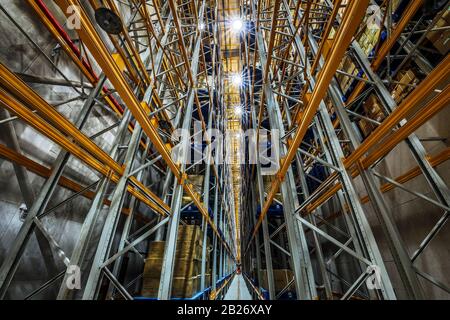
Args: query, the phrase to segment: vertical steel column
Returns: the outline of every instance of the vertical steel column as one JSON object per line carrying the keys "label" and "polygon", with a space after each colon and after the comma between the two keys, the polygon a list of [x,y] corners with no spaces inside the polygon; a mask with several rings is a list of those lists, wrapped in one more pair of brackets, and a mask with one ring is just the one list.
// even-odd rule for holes
{"label": "vertical steel column", "polygon": [[[341,148],[333,126],[327,112],[323,100],[319,107],[319,115],[324,125],[323,129],[331,146],[331,151],[334,155],[335,163],[340,169],[340,174],[346,195],[349,199],[348,203],[356,215],[359,231],[365,244],[370,259],[380,268],[382,281],[382,293],[385,298],[391,299],[395,299],[395,295],[382,258],[367,220],[363,212],[362,207],[353,186],[351,177],[346,171],[342,163],[343,153]],[[298,53],[307,66],[308,62],[303,45],[299,36],[295,34],[294,44]],[[308,72],[310,79],[310,86],[314,89],[315,81]],[[288,22],[293,33],[295,29],[289,16],[288,15]],[[285,7],[289,7],[286,0],[283,0]],[[313,52],[317,52],[317,45],[313,48]],[[311,44],[313,37],[308,37]],[[306,68],[307,72],[310,69]]]}
{"label": "vertical steel column", "polygon": [[[325,263],[320,241],[316,233],[313,232],[314,247],[316,251],[317,259],[323,282],[327,299],[332,300],[333,298],[330,280],[328,276]],[[300,179],[300,184],[304,199],[305,200],[310,196],[309,189],[306,180],[304,165],[301,159],[300,152],[298,152],[295,159],[297,166],[298,175]],[[288,127],[292,127],[292,122],[291,117],[289,112],[286,112],[286,118]],[[314,215],[311,215],[309,218],[312,224],[316,225]],[[289,109],[289,105],[285,99],[285,107],[287,111]],[[320,216],[321,214],[321,209],[318,207],[317,211]],[[285,91],[282,87],[280,91]],[[314,68],[310,69],[314,71]]]}
{"label": "vertical steel column", "polygon": [[[128,238],[130,234],[133,222],[136,212],[136,208],[138,205],[137,199],[133,196],[130,201],[130,206],[129,204],[130,212],[126,218],[123,229],[120,239],[117,251],[119,252],[124,249],[127,243]],[[122,266],[122,256],[120,256],[115,263],[113,269],[111,273],[113,277],[118,278],[119,273]],[[106,299],[113,299],[114,288],[114,284],[110,283],[108,290]],[[145,174],[143,169],[137,175],[137,180],[142,181]],[[147,148],[143,154],[143,163],[145,160],[145,156],[149,150]]]}
{"label": "vertical steel column", "polygon": [[[91,206],[86,216],[81,229],[77,244],[73,250],[70,260],[70,265],[79,267],[83,270],[85,254],[88,249],[89,242],[91,238],[99,216],[104,205],[103,202],[104,198],[110,184],[109,177],[104,177],[96,190],[96,194],[91,204]],[[116,135],[116,137],[109,153],[114,160],[118,155],[119,149],[118,147],[127,132],[128,124],[131,116],[130,112],[126,111],[122,119]],[[69,274],[66,274],[59,291],[57,299],[60,300],[70,299],[74,293],[73,291],[69,290],[66,284]]]}
{"label": "vertical steel column", "polygon": [[[14,163],[13,164],[14,169],[25,205],[27,206],[27,210],[31,209],[34,202],[35,196],[31,186],[31,182],[26,169],[23,167]],[[13,122],[9,122],[5,125],[7,130],[2,130],[2,135],[4,136],[6,143],[8,147],[16,152],[21,154],[21,150],[16,132],[14,126]],[[9,119],[11,117],[9,112],[5,109],[1,108],[0,111],[0,116],[5,119]]]}
{"label": "vertical steel column", "polygon": [[[213,233],[213,252],[212,257],[213,261],[212,262],[212,288],[211,292],[215,292],[216,288],[217,278],[217,262],[218,258],[217,241],[217,235]],[[216,180],[215,192],[214,201],[214,207],[213,211],[214,219],[214,225],[218,225],[218,215],[219,193],[219,187],[220,181]],[[222,246],[221,242],[219,246]],[[220,173],[219,176],[220,178]],[[219,277],[220,279],[220,274]]]}
{"label": "vertical steel column", "polygon": [[[74,265],[78,265],[83,264],[84,255],[87,249],[87,246],[91,237],[99,215],[102,209],[102,200],[108,187],[109,181],[104,179],[98,190],[81,230],[80,238],[72,254],[72,261]],[[111,152],[115,158],[116,155],[117,157],[118,147],[126,131],[131,114],[127,110],[123,118]],[[64,281],[57,299],[67,299],[71,296],[71,292],[67,288],[65,288]],[[163,50],[160,48],[157,55],[155,65],[158,73],[163,63]],[[99,281],[100,277],[100,272],[97,270],[93,270],[97,273],[89,278],[91,288],[97,286],[96,281]],[[163,44],[167,40],[167,36],[171,19],[169,14],[167,21],[166,31],[161,41]],[[144,97],[144,101],[150,102],[152,98],[152,88],[148,88]],[[97,267],[102,264],[106,256],[98,261]],[[94,296],[96,292],[94,288],[89,295]],[[131,162],[129,166],[127,166],[128,171],[132,169]],[[128,179],[127,174],[125,174],[121,179]],[[106,234],[104,239],[107,239]]]}
{"label": "vertical steel column", "polygon": [[[317,295],[316,288],[310,259],[308,246],[302,225],[294,220],[294,214],[295,208],[298,207],[298,202],[292,170],[289,169],[284,180],[281,184],[281,191],[283,199],[283,208],[289,242],[291,257],[291,262],[294,270],[296,290],[298,299],[314,299]],[[282,121],[282,117],[270,83],[263,83],[263,88],[265,95],[269,116],[270,125],[272,130],[278,130],[280,138],[286,135]],[[260,60],[263,67],[267,65],[267,59],[266,46],[260,30],[256,30],[256,39],[258,47]],[[285,145],[280,146],[280,140],[274,142],[281,147],[277,148],[280,150],[280,158],[286,154],[287,150]],[[256,6],[253,0],[252,4],[254,14],[256,11]],[[270,70],[263,70],[263,73],[271,74]],[[269,82],[272,77],[270,75]]]}
{"label": "vertical steel column", "polygon": [[[223,245],[220,245],[219,250],[219,279],[221,279],[224,275],[224,267],[223,269],[224,261],[224,256],[223,258],[224,249]],[[219,225],[221,226],[220,228],[222,231],[222,233],[224,229],[224,225],[223,220],[225,215],[223,213],[223,201],[221,201],[220,212],[219,221],[220,221]]]}
{"label": "vertical steel column", "polygon": [[[262,283],[262,272],[261,257],[260,242],[259,235],[257,235],[254,240],[256,258],[256,273],[259,287]],[[257,204],[258,202],[256,198],[255,192],[256,191],[252,188],[250,192],[251,197],[247,199],[247,203],[249,204],[249,208],[247,214],[251,214],[251,219],[248,220],[248,223],[255,226],[256,222]]]}
{"label": "vertical steel column", "polygon": [[[208,224],[204,216],[202,222],[203,238],[202,247],[201,270],[201,279],[200,290],[203,291],[205,290],[206,272],[207,247]],[[206,207],[208,213],[209,215],[209,202],[210,182],[211,164],[210,166],[211,154],[206,155],[207,158],[206,161],[206,168],[204,178],[203,201]],[[208,122],[207,128],[211,128],[212,124],[213,116],[212,107],[210,104]],[[215,188],[217,188],[217,180],[216,184]]]}
{"label": "vertical steel column", "polygon": [[[161,46],[159,48],[154,63],[152,60],[152,68],[155,73],[159,73],[163,65],[164,51],[162,46],[164,46],[168,40],[168,34],[170,29],[171,13],[166,20],[166,27],[162,38],[159,42]],[[125,248],[134,215],[134,210],[136,199],[132,198],[130,206],[131,212],[126,221],[123,230],[121,238],[117,251],[119,253]],[[167,170],[166,178],[164,182],[162,197],[164,202],[167,202],[168,196],[168,188],[173,177],[173,173],[169,170]],[[163,239],[165,223],[163,223],[164,217],[160,217],[156,228],[156,241]],[[120,268],[122,259],[120,255],[115,263],[112,275],[117,278]],[[152,91],[150,87],[145,93],[144,100],[145,101],[150,104],[152,99]],[[149,142],[146,149],[143,154],[142,164],[144,165],[150,144]],[[158,91],[158,96],[166,89],[166,83],[163,81],[161,86]],[[110,283],[108,291],[108,295],[111,295],[114,289],[113,283]],[[140,181],[144,175],[143,170],[139,172],[137,179]],[[182,113],[181,107],[178,111],[177,116]],[[146,65],[147,67],[151,61],[146,61]],[[152,51],[152,48],[147,49]],[[150,234],[150,231],[145,234]],[[164,78],[167,78],[165,74]]]}
{"label": "vertical steel column", "polygon": [[[409,256],[395,224],[392,220],[387,206],[380,191],[379,186],[372,171],[360,168],[359,172],[368,191],[369,196],[374,206],[375,211],[378,216],[383,229],[387,237],[390,248],[407,293],[408,297],[414,299],[419,299],[423,298],[419,282],[417,278],[416,271]],[[406,141],[414,157],[437,197],[443,205],[448,205],[449,193],[448,189],[445,184],[426,158],[425,150],[417,136],[413,134],[406,139]],[[380,79],[373,70],[367,58],[364,54],[357,41],[352,42],[353,55],[363,70],[371,84],[375,87],[376,92],[379,97],[381,102],[388,114],[392,112],[397,106],[389,92]],[[342,126],[354,149],[360,145],[361,139],[354,132],[351,125],[350,120],[339,97],[339,92],[335,84],[330,89],[330,95],[336,107],[336,111],[341,122]],[[374,67],[376,69],[382,61],[383,55],[379,55]],[[399,124],[403,125],[407,121],[403,121]],[[310,42],[316,42],[313,38]]]}
{"label": "vertical steel column", "polygon": [[[88,300],[96,297],[102,277],[102,271],[107,271],[106,268],[102,270],[102,265],[107,258],[111,249],[113,237],[117,228],[118,218],[124,199],[125,191],[128,185],[128,175],[132,172],[133,164],[142,134],[142,129],[138,123],[135,126],[128,148],[124,164],[125,168],[125,172],[115,189],[112,200],[109,212],[107,216],[96,254],[84,293],[83,298]],[[163,61],[163,49],[159,47],[154,67],[156,72],[160,71]],[[146,91],[144,97],[145,102],[150,104],[153,97],[153,88],[149,87]],[[168,37],[166,31],[160,43],[165,43]],[[166,22],[167,32],[171,22],[170,15]],[[117,274],[115,272],[109,275],[109,279]],[[115,263],[118,265],[120,261]]]}
{"label": "vertical steel column", "polygon": [[[333,298],[331,283],[327,273],[325,259],[322,251],[321,244],[320,240],[317,234],[313,231],[313,239],[317,258],[317,262],[318,262],[323,284],[325,288],[326,298],[331,301]],[[296,157],[301,185],[301,186],[305,200],[310,196],[309,189],[306,180],[305,174],[304,165],[299,156],[297,155]],[[314,225],[316,225],[316,220],[313,213],[309,217],[310,222]],[[321,210],[320,208],[316,210],[320,216],[321,214]]]}
{"label": "vertical steel column", "polygon": [[117,226],[124,199],[126,194],[126,189],[128,185],[128,176],[131,172],[133,163],[139,144],[142,133],[142,128],[136,123],[128,148],[124,163],[125,169],[124,175],[120,179],[112,196],[111,204],[106,218],[98,244],[96,252],[83,295],[83,300],[92,300],[96,298],[102,278],[102,271],[101,266],[107,257],[111,249],[113,239]]}
{"label": "vertical steel column", "polygon": [[[408,297],[412,299],[419,299],[423,298],[419,282],[414,268],[397,229],[394,222],[391,220],[389,210],[382,197],[379,187],[371,170],[365,170],[361,169],[360,173],[381,223],[388,240],[389,245],[406,290]],[[407,138],[407,142],[420,167],[441,202],[445,199],[445,185],[428,161],[425,157],[424,149],[416,135],[413,135]],[[396,105],[386,88],[378,77],[371,69],[369,64],[357,42],[355,41],[352,46],[357,60],[363,69],[368,78],[375,87],[382,103],[390,113]],[[360,139],[353,131],[350,121],[342,103],[337,96],[336,89],[330,93],[338,110],[336,110],[343,128],[355,149],[360,145]]]}
{"label": "vertical steel column", "polygon": [[[270,237],[267,220],[267,217],[264,217],[262,224],[263,239],[264,253],[266,265],[266,269],[269,297],[271,300],[275,300],[276,295],[274,282],[273,271],[272,256],[270,244]],[[264,187],[261,169],[261,163],[259,157],[259,152],[257,153],[256,168],[256,185],[258,189],[259,197],[260,209],[261,211],[264,204],[265,197],[264,196]],[[252,108],[251,114],[253,126],[254,130],[257,128],[256,113],[254,108]]]}
{"label": "vertical steel column", "polygon": [[[175,188],[171,206],[171,218],[169,224],[161,275],[161,279],[159,288],[158,299],[167,300],[171,298],[173,272],[175,261],[175,255],[179,221],[180,220],[184,181],[179,181]],[[198,30],[196,37],[194,50],[193,52],[190,71],[195,83],[197,82],[197,76],[201,43],[203,30]],[[188,100],[183,123],[181,129],[190,131],[192,114],[196,88],[190,87],[188,95]],[[181,142],[183,149],[180,168],[182,174],[184,174],[188,152],[187,148],[190,148],[190,142],[184,137]],[[169,0],[169,4],[175,20],[178,14],[176,5],[173,0]],[[203,21],[205,3],[203,0],[199,10],[199,21]],[[180,33],[178,36],[181,37]]]}
{"label": "vertical steel column", "polygon": [[[219,158],[221,155],[222,143],[221,145],[220,140],[216,146],[216,151],[215,164],[218,171],[217,173],[218,175],[215,181],[215,189],[214,204],[213,215],[214,225],[218,226],[219,230],[223,230],[219,223],[221,221],[222,211],[222,204],[223,194],[219,194],[219,189],[223,191],[223,173],[219,166]],[[213,232],[213,251],[212,258],[213,256],[212,267],[212,287],[211,292],[215,293],[218,278],[221,279],[220,271],[218,276],[218,268],[220,270],[219,252],[223,246],[222,242],[219,242],[220,247],[218,252],[217,246],[218,244],[218,236]],[[211,107],[210,112],[214,112],[215,124],[216,129],[219,130],[218,119],[218,112],[215,108]],[[219,207],[219,201],[220,203],[220,210]],[[219,78],[220,76],[220,70],[219,72]],[[219,262],[219,268],[217,266]]]}

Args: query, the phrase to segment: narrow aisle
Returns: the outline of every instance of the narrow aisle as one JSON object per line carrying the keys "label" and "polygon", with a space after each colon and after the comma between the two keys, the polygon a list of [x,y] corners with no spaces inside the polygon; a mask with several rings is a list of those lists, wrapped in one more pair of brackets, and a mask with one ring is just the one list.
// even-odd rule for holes
{"label": "narrow aisle", "polygon": [[236,275],[233,280],[229,289],[226,295],[225,296],[224,300],[252,300],[252,297],[248,289],[244,279],[242,275]]}

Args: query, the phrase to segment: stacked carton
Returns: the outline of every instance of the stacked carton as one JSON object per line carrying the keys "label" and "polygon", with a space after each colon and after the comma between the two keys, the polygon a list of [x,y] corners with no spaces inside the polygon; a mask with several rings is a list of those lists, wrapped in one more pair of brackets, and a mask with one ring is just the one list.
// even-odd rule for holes
{"label": "stacked carton", "polygon": [[366,115],[370,118],[380,122],[384,119],[385,115],[384,116],[383,110],[381,104],[377,98],[374,94],[371,94],[366,100],[363,105],[364,110]]}
{"label": "stacked carton", "polygon": [[[342,61],[340,66],[339,69],[349,74],[356,76],[358,72],[356,66],[351,59],[347,56],[345,56]],[[350,77],[347,75],[341,74],[337,74],[337,79],[340,84],[342,92],[346,92],[349,88],[354,79]]]}
{"label": "stacked carton", "polygon": [[367,57],[375,47],[378,41],[380,35],[381,29],[380,29],[382,21],[380,18],[381,13],[379,8],[371,7],[368,11],[365,21],[365,28],[359,37],[358,42],[362,49],[366,53]]}
{"label": "stacked carton", "polygon": [[413,71],[413,70],[410,69],[405,71],[400,71],[396,78],[396,80],[400,84],[396,84],[391,94],[396,103],[399,104],[413,89],[414,88],[410,85],[414,85],[418,83],[418,80],[415,75]]}
{"label": "stacked carton", "polygon": [[[446,55],[449,50],[450,44],[450,32],[449,28],[444,30],[439,30],[431,32],[427,34],[427,38],[431,41],[433,45],[442,55]],[[436,24],[435,29],[438,28],[446,27],[450,25],[450,10],[447,10],[442,17]]]}
{"label": "stacked carton", "polygon": [[[385,116],[381,104],[378,100],[374,94],[372,94],[365,100],[363,105],[364,115],[373,120],[380,122],[384,120]],[[359,125],[363,134],[366,138],[376,127],[374,124],[364,119],[359,120]]]}
{"label": "stacked carton", "polygon": [[[199,226],[191,225],[179,226],[178,234],[175,257],[175,263],[172,281],[172,297],[177,298],[189,298],[196,294],[200,289],[201,267],[202,248],[203,234]],[[143,279],[142,295],[146,297],[157,297],[159,286],[165,247],[165,241],[156,241],[151,243],[148,257],[145,264]],[[207,261],[207,267],[209,267],[209,261]],[[211,278],[207,274],[207,279]]]}
{"label": "stacked carton", "polygon": [[359,42],[360,46],[367,56],[369,56],[372,51],[375,47],[379,38],[380,30],[378,27],[373,27],[369,28],[369,26],[361,36],[358,42]]}

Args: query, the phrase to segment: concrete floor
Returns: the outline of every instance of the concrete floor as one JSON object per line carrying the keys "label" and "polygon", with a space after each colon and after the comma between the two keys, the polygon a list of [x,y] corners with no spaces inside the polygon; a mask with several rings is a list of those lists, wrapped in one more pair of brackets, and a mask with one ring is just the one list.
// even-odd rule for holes
{"label": "concrete floor", "polygon": [[238,275],[236,276],[235,276],[227,293],[225,296],[224,300],[252,300],[252,298],[244,279],[242,275]]}

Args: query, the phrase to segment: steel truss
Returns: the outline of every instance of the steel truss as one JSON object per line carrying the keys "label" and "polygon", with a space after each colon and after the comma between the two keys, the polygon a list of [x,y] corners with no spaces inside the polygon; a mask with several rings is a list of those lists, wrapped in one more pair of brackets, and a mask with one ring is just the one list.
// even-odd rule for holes
{"label": "steel truss", "polygon": [[[308,1],[291,1],[253,2],[249,1],[249,18],[256,22],[255,30],[256,48],[248,64],[259,62],[262,70],[262,93],[255,96],[254,88],[248,88],[252,105],[255,128],[261,128],[268,118],[271,130],[282,128],[280,143],[285,151],[281,153],[280,168],[274,176],[266,194],[257,168],[255,181],[260,191],[259,202],[262,208],[258,222],[245,224],[254,228],[242,232],[252,235],[247,239],[246,256],[251,273],[251,259],[259,260],[260,249],[266,258],[266,265],[269,296],[274,299],[272,268],[274,249],[293,260],[294,254],[307,255],[315,264],[314,272],[301,275],[309,266],[290,261],[289,267],[294,270],[294,278],[276,297],[280,296],[294,283],[309,281],[319,291],[320,298],[331,299],[336,298],[395,299],[396,295],[366,216],[363,204],[370,201],[379,219],[401,278],[407,299],[420,299],[424,297],[419,277],[423,277],[441,289],[448,292],[448,286],[414,267],[414,261],[444,225],[448,215],[448,189],[414,131],[448,105],[448,93],[445,80],[448,76],[448,57],[432,70],[425,67],[430,65],[423,56],[408,54],[407,59],[412,59],[428,76],[398,107],[387,89],[394,80],[383,81],[376,73],[387,54],[397,41],[404,42],[403,46],[418,48],[400,36],[410,20],[421,6],[421,1],[412,1],[404,12],[396,28],[379,49],[381,53],[371,64],[356,40],[350,39],[356,29],[347,30],[352,10],[364,11],[364,2],[358,10],[352,2],[344,6],[340,1],[324,1],[321,5]],[[395,187],[399,187],[441,208],[444,214],[414,253],[408,253],[382,194]],[[363,139],[350,116],[361,116],[351,110],[350,106],[360,99],[358,93],[366,94],[370,90],[374,91],[382,103],[386,117],[381,123],[365,117],[379,126],[367,139]],[[377,173],[373,168],[401,141],[406,141],[419,165],[395,180]],[[421,174],[425,176],[436,196],[436,200],[407,188],[401,184]],[[358,83],[346,106],[342,99],[343,94],[334,76],[335,72],[351,77]],[[290,215],[301,223],[295,227],[300,234],[309,234],[306,247],[295,243],[291,238],[286,244],[279,235],[293,227]],[[268,211],[276,204],[283,205],[284,221],[271,233],[266,230]],[[363,71],[362,76],[355,76],[335,69],[344,55],[350,57]],[[381,275],[380,290],[368,290],[364,284],[371,275],[375,264]],[[286,191],[282,186],[290,181],[294,185],[293,197],[300,199],[293,212],[289,207],[294,201],[286,202]],[[336,260],[344,255],[354,267],[354,276],[349,278],[344,269],[340,270]],[[354,181],[359,175],[369,196],[361,199],[357,195]],[[311,170],[317,166],[323,167],[326,173],[323,179],[314,178]],[[420,116],[420,111],[412,108],[430,95],[435,97],[430,101],[419,106],[429,111]],[[307,292],[296,285],[297,299],[311,299]],[[313,180],[319,185],[312,190],[306,179]],[[330,253],[326,242],[332,243],[338,250]],[[445,159],[445,151],[435,157]],[[281,189],[282,201],[275,197]],[[318,22],[324,16],[334,19]],[[325,59],[323,53],[325,47],[329,48]],[[334,28],[334,35],[330,40],[330,30]],[[254,272],[255,277],[262,278],[261,273]],[[336,290],[335,282],[340,282],[341,287]],[[273,110],[279,113],[274,121]],[[386,24],[388,29],[393,29],[391,24]],[[291,177],[289,172],[299,173]],[[379,180],[387,182],[381,186]]]}
{"label": "steel truss", "polygon": [[[368,218],[366,205],[369,201],[384,233],[406,299],[424,299],[423,280],[450,294],[450,287],[414,264],[449,219],[450,190],[435,168],[449,159],[449,148],[436,155],[429,155],[415,131],[449,105],[449,57],[434,65],[421,52],[421,45],[448,8],[448,4],[431,21],[411,21],[425,1],[410,1],[393,27],[391,1],[384,1],[381,9],[387,40],[376,45],[374,58],[368,57],[359,44],[369,0],[354,1],[250,0],[189,1],[129,0],[55,0],[56,7],[49,8],[43,0],[27,0],[28,5],[57,43],[56,53],[64,56],[81,75],[80,81],[72,81],[14,19],[13,14],[0,6],[0,10],[63,80],[14,73],[6,64],[0,63],[0,126],[4,126],[7,145],[0,145],[0,156],[13,164],[28,215],[0,267],[0,299],[9,298],[7,294],[31,237],[35,232],[47,269],[47,279],[23,299],[33,299],[45,292],[59,299],[133,299],[138,295],[142,272],[131,280],[124,276],[129,256],[143,266],[150,240],[166,240],[158,299],[171,299],[178,226],[188,223],[185,212],[194,208],[198,215],[203,232],[199,299],[223,299],[238,266],[242,271],[255,299],[264,299],[263,286],[272,300],[294,293],[297,299],[394,299],[398,297]],[[413,253],[409,251],[383,195],[396,187],[441,209],[443,214]],[[51,221],[53,212],[81,196],[90,201],[74,250],[66,254],[47,228],[43,217]],[[247,141],[235,132],[252,128],[276,138],[266,149],[279,150],[280,156],[271,175],[264,174],[260,161],[255,165],[240,165]],[[22,154],[13,122],[20,121],[62,148],[52,167],[47,167]],[[394,179],[377,171],[377,165],[401,142],[405,142],[418,165]],[[425,76],[399,104],[389,93],[402,66],[415,63]],[[111,36],[97,28],[93,12],[100,7],[107,7],[121,17],[124,32]],[[216,129],[231,135],[230,140],[200,161],[188,162],[201,134],[208,150],[216,140],[207,130]],[[32,89],[30,83],[70,87],[74,96],[66,101],[51,104]],[[74,40],[56,18],[56,9],[70,18],[69,6],[77,6],[81,26]],[[91,135],[86,135],[86,124],[96,109],[106,110],[113,123]],[[372,93],[382,105],[383,120],[360,113],[359,105]],[[89,183],[77,181],[67,170],[71,159],[78,159],[95,177]],[[435,197],[424,195],[403,184],[423,174]],[[57,111],[57,107],[77,101],[83,104],[76,118],[70,120]],[[67,286],[73,265],[82,271],[82,290],[74,291]],[[276,287],[275,270],[290,269],[293,275],[282,289]],[[365,138],[355,124],[361,118],[377,127]],[[47,180],[36,195],[31,188],[29,172]],[[342,59],[349,59],[360,71],[357,75],[338,69]],[[245,31],[229,33],[229,19],[241,17]],[[115,129],[113,143],[104,151],[98,138]],[[337,75],[349,78],[355,83],[351,92],[344,92]],[[59,204],[51,201],[62,187],[73,193]],[[204,176],[201,189],[196,189],[189,177],[193,174]],[[243,85],[232,86],[231,75],[242,74]],[[179,129],[192,133],[176,138],[173,134]],[[223,164],[218,157],[225,155],[232,162]],[[234,112],[237,105],[243,108],[241,114]],[[359,197],[362,188],[368,196]],[[378,279],[374,288],[367,285]],[[181,150],[175,158],[173,150]]]}
{"label": "steel truss", "polygon": [[[80,10],[82,28],[78,32],[82,46],[78,47],[54,18],[50,9],[41,1],[27,1],[74,64],[92,85],[90,94],[80,96],[86,101],[78,120],[73,124],[57,112],[5,66],[2,65],[2,106],[65,149],[51,170],[45,168],[20,155],[20,151],[2,146],[2,156],[48,179],[35,201],[29,201],[30,210],[26,221],[1,267],[1,286],[2,298],[6,295],[29,237],[37,226],[50,242],[50,247],[43,247],[50,263],[58,256],[63,258],[66,267],[79,266],[83,273],[83,291],[75,292],[65,285],[71,274],[61,271],[26,298],[31,298],[58,281],[60,287],[57,299],[91,299],[103,297],[132,299],[138,278],[127,284],[118,279],[122,268],[122,258],[131,253],[142,259],[142,243],[158,234],[168,224],[167,243],[173,242],[182,211],[181,200],[183,194],[190,197],[202,216],[206,242],[207,229],[213,231],[214,253],[204,251],[202,259],[202,289],[205,289],[205,263],[207,254],[215,257],[213,264],[214,297],[220,298],[229,282],[222,280],[233,271],[234,247],[230,240],[230,221],[219,206],[224,185],[218,177],[223,176],[222,167],[213,163],[206,168],[204,193],[198,194],[188,180],[188,174],[200,170],[203,164],[181,165],[173,160],[171,150],[178,142],[168,138],[175,128],[190,129],[194,121],[192,115],[195,108],[202,125],[202,134],[209,128],[217,126],[221,111],[217,100],[222,85],[219,80],[209,85],[208,74],[220,75],[220,53],[212,55],[214,40],[217,36],[216,21],[209,21],[215,14],[194,2],[179,4],[172,1],[162,6],[156,1],[132,1],[126,2],[131,17],[121,35],[104,37],[95,29],[91,11],[103,5],[121,15],[115,1],[92,1],[84,8],[79,1],[58,1],[57,4],[65,14],[69,5],[76,5]],[[70,256],[66,256],[38,219],[81,194],[92,200],[91,207],[86,216],[76,245]],[[92,108],[109,106],[118,118],[118,123],[88,138],[81,130]],[[103,176],[90,186],[85,187],[63,176],[65,165],[72,155]],[[58,184],[77,192],[63,203],[50,208],[48,203]],[[114,128],[118,128],[112,149],[106,152],[95,145],[94,139]],[[92,238],[102,216],[106,216],[93,261],[86,259],[86,251],[93,248]],[[150,172],[156,170],[166,176],[162,193],[149,185]],[[160,298],[168,300],[171,296],[171,272],[163,273]],[[87,50],[106,74],[99,78],[93,70]],[[149,211],[145,216],[147,222],[139,230],[135,231],[136,220],[143,220],[142,211]],[[167,246],[164,265],[173,265],[170,252],[174,247]],[[206,124],[203,114],[205,106],[211,107]],[[209,175],[215,179],[212,188],[214,196],[210,196]],[[117,52],[111,55],[107,47],[111,44]],[[206,90],[206,99],[200,96],[199,89]],[[109,285],[106,292],[101,285],[106,281]],[[197,27],[203,23],[209,27],[205,29]],[[206,54],[215,58],[210,61],[206,59]],[[209,211],[211,202],[215,211]],[[118,233],[120,241],[114,242]],[[111,87],[105,85],[106,78]]]}

